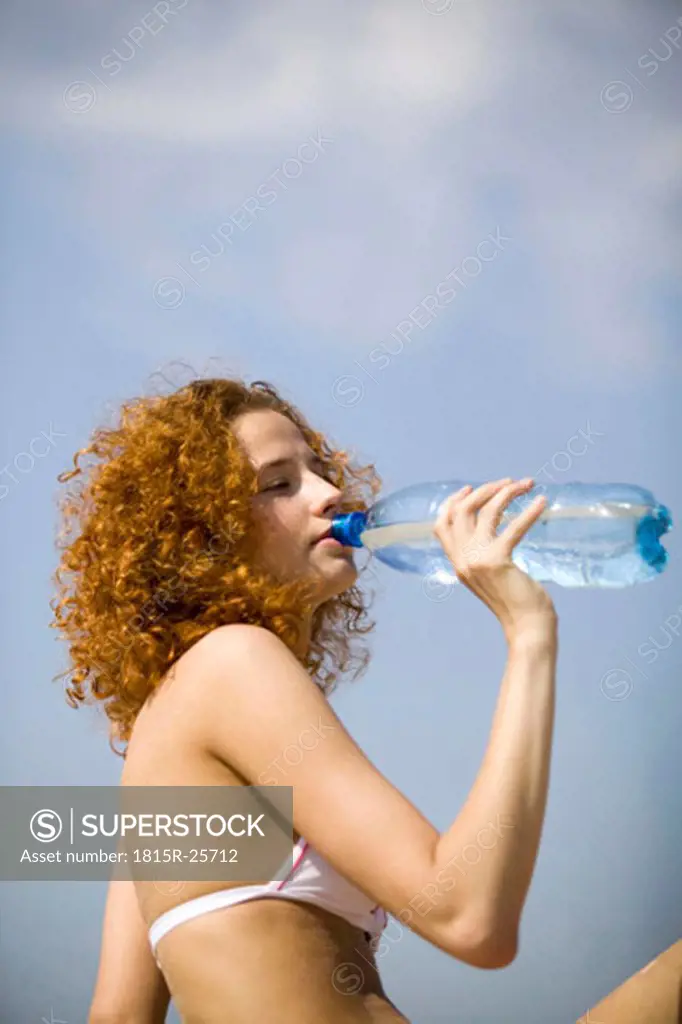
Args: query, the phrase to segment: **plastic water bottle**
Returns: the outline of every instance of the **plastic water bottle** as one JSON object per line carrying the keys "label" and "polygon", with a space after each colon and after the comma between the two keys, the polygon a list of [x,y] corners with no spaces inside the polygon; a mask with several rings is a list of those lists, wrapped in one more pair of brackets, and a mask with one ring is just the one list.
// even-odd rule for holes
{"label": "plastic water bottle", "polygon": [[[548,501],[542,514],[514,548],[511,560],[538,582],[552,582],[567,587],[623,587],[655,579],[664,569],[669,556],[659,540],[673,526],[669,509],[655,500],[651,491],[629,484],[597,484],[572,482],[561,485],[539,485],[510,502],[505,509],[498,533],[538,495],[545,494]],[[338,516],[332,521],[332,536],[344,545],[368,548],[383,562],[397,570],[431,576],[442,582],[460,582],[433,529],[442,502],[466,482],[450,480],[412,485],[378,500],[367,512],[357,511]]]}

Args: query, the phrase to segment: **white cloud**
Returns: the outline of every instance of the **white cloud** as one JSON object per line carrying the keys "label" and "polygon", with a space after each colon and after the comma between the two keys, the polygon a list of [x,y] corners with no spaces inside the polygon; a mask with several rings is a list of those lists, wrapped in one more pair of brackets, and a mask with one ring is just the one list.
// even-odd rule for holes
{"label": "white cloud", "polygon": [[[211,235],[318,128],[335,141],[274,201],[202,276],[195,302],[241,302],[263,316],[366,352],[498,224],[515,236],[508,257],[471,289],[483,333],[518,331],[563,373],[580,376],[612,366],[614,374],[639,373],[664,356],[667,341],[651,317],[649,284],[660,275],[680,275],[682,256],[670,210],[679,199],[682,141],[676,106],[682,72],[682,52],[674,55],[620,113],[607,111],[599,97],[609,81],[622,80],[675,19],[631,6],[609,3],[588,11],[562,0],[546,9],[538,2],[517,7],[460,1],[443,17],[430,16],[418,1],[368,3],[349,15],[345,4],[271,4],[229,20],[223,11],[189,2],[158,35],[145,37],[133,59],[109,78],[91,53],[128,53],[121,39],[141,18],[133,8],[83,56],[22,71],[21,54],[11,55],[15,86],[14,127],[73,154],[72,217],[87,220],[102,246],[115,243],[131,277],[161,278],[209,239]],[[72,112],[77,92],[64,99],[64,91],[76,78],[93,83],[97,100],[87,113]],[[524,259],[545,286],[534,308],[530,276],[527,294],[516,290]],[[84,7],[73,8],[79,19],[99,17]],[[98,71],[109,91],[88,75],[87,66]]]}

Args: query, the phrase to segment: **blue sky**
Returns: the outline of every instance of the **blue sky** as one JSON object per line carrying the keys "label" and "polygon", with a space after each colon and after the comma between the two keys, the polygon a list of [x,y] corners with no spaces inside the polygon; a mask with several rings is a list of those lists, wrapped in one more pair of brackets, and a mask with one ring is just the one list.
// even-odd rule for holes
{"label": "blue sky", "polygon": [[[53,675],[65,667],[64,652],[49,628],[58,475],[124,398],[160,389],[155,371],[176,359],[171,379],[217,372],[271,380],[335,441],[376,464],[388,490],[421,480],[536,475],[538,481],[630,482],[647,487],[676,514],[682,505],[677,439],[682,436],[680,319],[682,136],[682,22],[679,4],[603,1],[595,11],[558,0],[550,5],[438,0],[313,5],[309,0],[238,9],[196,0],[159,5],[123,2],[106,11],[72,0],[55,8],[28,2],[2,13],[3,138],[2,328],[5,380],[0,514],[4,521],[4,670],[10,708],[1,763],[3,784],[117,784],[120,771],[96,712],[68,709]],[[406,933],[391,943],[381,962],[387,991],[414,1021],[569,1022],[680,936],[679,682],[681,665],[679,539],[675,530],[667,540],[671,565],[656,582],[618,592],[551,590],[560,618],[557,718],[547,819],[515,964],[503,972],[475,972]],[[485,750],[506,655],[500,629],[488,610],[462,587],[446,596],[426,592],[418,580],[378,565],[372,664],[362,681],[339,689],[333,703],[374,762],[442,830],[465,801]],[[105,883],[5,884],[0,890],[0,943],[12,1020],[84,1020],[96,969]],[[583,456],[566,455],[570,439],[582,430],[591,439]],[[637,648],[654,639],[661,647],[652,663]]]}

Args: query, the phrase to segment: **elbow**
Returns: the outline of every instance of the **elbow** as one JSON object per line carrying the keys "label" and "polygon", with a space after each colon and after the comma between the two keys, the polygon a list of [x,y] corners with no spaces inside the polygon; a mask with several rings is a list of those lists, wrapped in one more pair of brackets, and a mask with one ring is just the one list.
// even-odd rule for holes
{"label": "elbow", "polygon": [[453,928],[443,948],[453,957],[480,969],[490,970],[501,969],[510,965],[518,955],[519,941],[517,928],[510,929],[497,926],[487,927],[479,924],[475,927],[464,929],[460,926]]}
{"label": "elbow", "polygon": [[485,969],[502,969],[512,964],[518,955],[518,933],[513,933],[508,935],[503,933],[496,933],[483,940],[479,948],[483,962],[481,966]]}

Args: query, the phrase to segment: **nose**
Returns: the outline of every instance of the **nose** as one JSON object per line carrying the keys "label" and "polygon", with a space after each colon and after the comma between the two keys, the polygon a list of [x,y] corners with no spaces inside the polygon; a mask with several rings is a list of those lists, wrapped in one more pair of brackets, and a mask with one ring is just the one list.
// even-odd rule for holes
{"label": "nose", "polygon": [[327,484],[322,493],[315,501],[313,509],[314,515],[323,519],[330,519],[340,513],[342,504],[343,494],[336,486]]}

